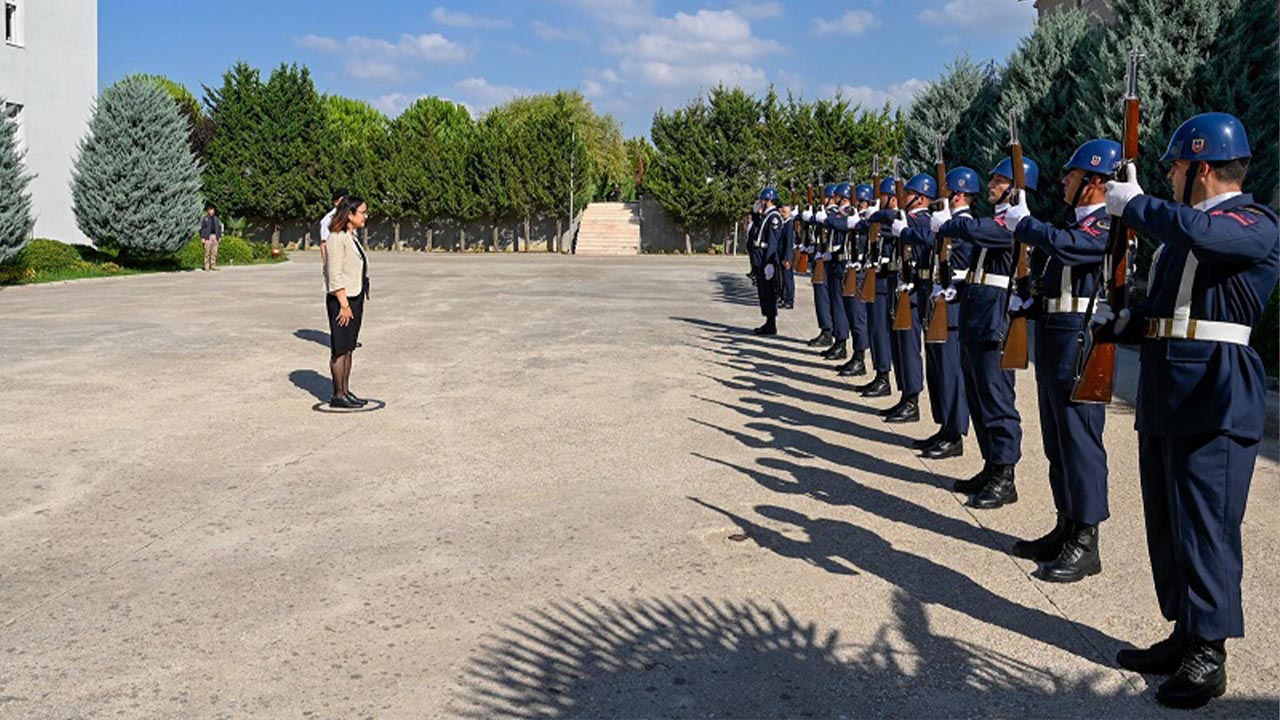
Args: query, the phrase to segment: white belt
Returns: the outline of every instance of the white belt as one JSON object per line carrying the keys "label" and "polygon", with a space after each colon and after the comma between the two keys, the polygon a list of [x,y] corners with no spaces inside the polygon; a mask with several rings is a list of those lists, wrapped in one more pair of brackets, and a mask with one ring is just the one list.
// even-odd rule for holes
{"label": "white belt", "polygon": [[1249,345],[1252,328],[1248,326],[1232,323],[1192,319],[1180,320],[1171,318],[1147,319],[1145,337],[1151,339],[1182,339],[1221,342],[1243,345]]}
{"label": "white belt", "polygon": [[1044,308],[1047,313],[1083,313],[1088,312],[1089,308],[1090,299],[1081,297],[1071,297],[1071,296],[1048,299],[1044,300]]}
{"label": "white belt", "polygon": [[953,270],[952,281],[955,282],[968,282],[968,271],[964,270]]}
{"label": "white belt", "polygon": [[978,270],[970,271],[967,277],[967,282],[971,284],[977,284],[1002,288],[1007,288],[1010,280],[1010,276],[998,275]]}

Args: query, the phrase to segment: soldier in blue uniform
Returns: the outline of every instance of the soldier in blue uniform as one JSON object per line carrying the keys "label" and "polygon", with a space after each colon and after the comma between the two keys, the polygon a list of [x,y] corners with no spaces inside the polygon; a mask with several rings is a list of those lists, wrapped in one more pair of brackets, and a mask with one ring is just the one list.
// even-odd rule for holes
{"label": "soldier in blue uniform", "polygon": [[778,310],[778,288],[782,281],[781,272],[783,221],[777,207],[777,192],[772,188],[765,188],[760,194],[758,200],[760,218],[758,222],[754,222],[748,232],[749,250],[753,276],[755,277],[760,309],[766,320],[764,324],[753,331],[757,335],[777,335],[776,318]]}
{"label": "soldier in blue uniform", "polygon": [[[820,332],[806,344],[811,347],[830,348],[834,342],[832,309],[824,283],[813,283],[815,312]],[[802,221],[808,226],[809,236],[809,243],[804,249],[811,257],[810,267],[813,274],[818,260],[825,252],[825,239],[822,228],[822,223],[816,222],[814,209],[810,207],[800,214]],[[835,183],[825,185],[823,192],[823,207],[818,210],[825,213],[824,209],[834,197]]]}
{"label": "soldier in blue uniform", "polygon": [[[860,273],[867,262],[868,245],[863,214],[872,204],[874,194],[870,184],[859,184],[854,189],[854,203],[841,206],[841,213],[828,218],[828,224],[838,231],[846,232],[845,244],[846,254],[844,273]],[[849,360],[837,368],[838,375],[846,377],[866,375],[865,361],[866,351],[871,347],[866,304],[856,295],[846,295],[842,294],[842,302],[850,330],[853,351]],[[889,369],[889,360],[886,348],[881,369],[873,352],[873,365],[887,373]]]}
{"label": "soldier in blue uniform", "polygon": [[885,244],[885,253],[890,259],[889,266],[896,269],[886,303],[890,311],[896,311],[899,292],[907,292],[911,302],[909,328],[891,331],[891,353],[896,383],[901,395],[897,404],[881,412],[882,419],[891,424],[919,421],[918,397],[924,386],[922,351],[922,324],[919,317],[920,303],[916,287],[924,285],[917,280],[920,269],[928,266],[930,223],[928,204],[937,197],[936,180],[923,172],[912,177],[904,185],[904,206],[900,211],[882,210],[872,217],[890,228],[890,239]]}
{"label": "soldier in blue uniform", "polygon": [[[1000,369],[1001,342],[1007,329],[1008,283],[1014,268],[1011,233],[1005,225],[1013,173],[1011,158],[1006,157],[993,169],[987,186],[989,200],[995,207],[994,218],[955,217],[940,227],[940,232],[969,244],[970,266],[960,312],[960,336],[966,397],[975,433],[984,462],[984,468],[974,477],[956,482],[952,487],[958,492],[972,494],[968,505],[980,509],[995,509],[1017,501],[1014,469],[1021,456],[1021,419],[1016,406],[1013,371]],[[1035,190],[1038,179],[1038,165],[1024,156],[1023,163],[1027,189]]]}
{"label": "soldier in blue uniform", "polygon": [[795,290],[794,269],[794,260],[797,249],[798,235],[796,231],[797,212],[795,206],[783,205],[779,208],[783,223],[783,230],[781,266],[783,279],[780,288],[779,309],[792,309],[794,305]]}
{"label": "soldier in blue uniform", "polygon": [[963,456],[963,439],[969,431],[969,413],[965,395],[959,336],[959,300],[962,295],[968,262],[967,244],[957,239],[951,240],[947,261],[943,263],[937,255],[937,233],[943,224],[955,217],[972,217],[969,205],[981,186],[977,173],[966,166],[950,170],[946,177],[948,199],[943,209],[931,215],[928,237],[923,239],[933,250],[935,259],[919,287],[927,296],[920,299],[922,323],[927,328],[931,302],[946,302],[948,333],[946,342],[925,344],[926,378],[932,418],[940,429],[929,437],[912,442],[912,447],[931,460]]}
{"label": "soldier in blue uniform", "polygon": [[[870,248],[865,266],[868,272],[874,273],[875,291],[875,300],[867,309],[867,327],[875,374],[872,381],[854,388],[860,395],[868,398],[885,397],[891,394],[889,377],[893,364],[890,309],[891,288],[896,286],[897,276],[897,267],[885,251],[885,246],[892,241],[891,222],[882,223],[879,238],[867,238]],[[883,178],[878,189],[879,199],[862,212],[865,222],[861,231],[869,234],[871,217],[884,209],[897,210],[897,203],[894,177]]]}
{"label": "soldier in blue uniform", "polygon": [[1106,249],[1111,221],[1105,210],[1105,184],[1122,156],[1120,143],[1107,139],[1095,139],[1082,144],[1067,162],[1062,183],[1064,199],[1074,211],[1075,220],[1067,229],[1060,229],[1031,217],[1025,201],[1010,207],[1004,219],[1016,238],[1045,259],[1032,264],[1039,270],[1033,309],[1036,325],[1034,355],[1041,431],[1045,455],[1049,463],[1049,481],[1057,517],[1053,530],[1038,539],[1014,543],[1013,554],[1048,564],[1040,569],[1040,578],[1054,582],[1074,582],[1101,572],[1098,525],[1109,517],[1107,490],[1107,458],[1103,443],[1105,405],[1072,402],[1078,345]]}
{"label": "soldier in blue uniform", "polygon": [[1173,675],[1157,690],[1157,701],[1174,707],[1197,707],[1224,693],[1226,684],[1225,639],[1243,636],[1241,523],[1266,416],[1264,367],[1248,339],[1280,277],[1280,245],[1275,212],[1240,191],[1251,153],[1243,124],[1230,114],[1210,113],[1192,117],[1175,131],[1162,161],[1173,163],[1168,175],[1177,201],[1160,200],[1143,193],[1132,166],[1125,167],[1126,180],[1107,183],[1107,210],[1131,229],[1162,242],[1153,263],[1146,300],[1132,309],[1100,307],[1099,319],[1112,320],[1117,335],[1142,337],[1135,425],[1139,435],[1139,464],[1150,559],[1161,613],[1175,625],[1171,636],[1147,649],[1120,651],[1119,665],[1137,672]]}
{"label": "soldier in blue uniform", "polygon": [[846,216],[852,196],[852,186],[848,183],[840,183],[835,186],[832,201],[825,209],[815,215],[815,221],[822,224],[824,233],[828,240],[823,256],[825,263],[827,302],[831,308],[833,332],[833,343],[822,355],[826,360],[845,360],[848,356],[847,346],[850,333],[850,326],[842,295],[846,264],[848,232],[836,227],[835,219]]}

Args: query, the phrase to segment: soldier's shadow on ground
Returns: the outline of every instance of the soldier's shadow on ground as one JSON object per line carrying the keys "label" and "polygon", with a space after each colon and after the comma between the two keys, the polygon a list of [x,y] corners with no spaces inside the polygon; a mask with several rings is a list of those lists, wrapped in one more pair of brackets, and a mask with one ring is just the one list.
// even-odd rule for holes
{"label": "soldier's shadow on ground", "polygon": [[[469,718],[610,718],[937,717],[1156,717],[1161,711],[1127,686],[1116,687],[1108,671],[1100,669],[1065,678],[1029,662],[934,632],[923,605],[905,592],[895,591],[892,601],[893,619],[877,630],[866,645],[843,643],[839,633],[797,616],[782,604],[695,598],[627,598],[556,603],[522,613],[486,639],[466,665],[450,703],[449,714]],[[1273,699],[1225,699],[1214,706],[1230,716],[1274,717],[1277,707]]]}
{"label": "soldier's shadow on ground", "polygon": [[759,303],[756,287],[744,272],[740,273],[720,272],[712,279],[715,286],[715,301],[737,305],[744,305],[758,307]]}

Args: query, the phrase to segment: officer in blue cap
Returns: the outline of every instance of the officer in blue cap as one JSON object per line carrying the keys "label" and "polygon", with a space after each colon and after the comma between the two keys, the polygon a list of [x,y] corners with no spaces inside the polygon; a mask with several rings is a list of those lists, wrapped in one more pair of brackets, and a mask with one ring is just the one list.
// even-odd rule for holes
{"label": "officer in blue cap", "polygon": [[[846,315],[848,319],[853,350],[850,360],[837,368],[838,374],[845,377],[866,375],[866,353],[871,347],[868,325],[868,313],[866,305],[856,293],[842,297]],[[855,185],[853,202],[849,207],[849,214],[845,220],[850,233],[847,241],[850,245],[847,257],[846,272],[860,273],[867,262],[868,243],[867,231],[862,222],[862,213],[873,204],[874,192],[869,183]],[[888,372],[890,363],[887,351],[879,364],[873,352],[873,365]]]}
{"label": "officer in blue cap", "polygon": [[1142,337],[1135,425],[1139,435],[1139,464],[1150,559],[1161,612],[1174,626],[1171,636],[1147,649],[1120,651],[1118,664],[1136,672],[1172,675],[1157,691],[1157,701],[1173,707],[1197,707],[1224,693],[1226,684],[1225,639],[1243,636],[1241,523],[1266,416],[1264,364],[1248,342],[1280,275],[1280,239],[1275,212],[1240,191],[1252,155],[1243,124],[1225,113],[1207,113],[1190,118],[1174,132],[1162,161],[1173,163],[1167,174],[1176,202],[1145,195],[1132,165],[1125,166],[1123,179],[1106,185],[1106,209],[1129,228],[1162,242],[1154,259],[1145,300],[1133,309],[1101,306],[1096,319],[1107,321],[1120,337]]}
{"label": "officer in blue cap", "polygon": [[[1009,277],[1014,271],[1011,231],[1007,228],[1005,218],[1013,188],[1013,170],[1011,158],[1006,157],[993,168],[987,185],[988,199],[996,207],[993,218],[956,217],[941,226],[940,232],[970,244],[970,266],[960,312],[960,337],[966,399],[985,467],[973,477],[955,482],[953,489],[971,495],[969,506],[979,509],[995,509],[1017,501],[1014,469],[1021,456],[1021,419],[1017,409],[1013,371],[1000,369],[1001,341],[1007,329],[1007,314]],[[1024,155],[1023,168],[1027,189],[1035,191],[1038,181],[1038,166]]]}
{"label": "officer in blue cap", "polygon": [[914,441],[911,446],[931,460],[963,456],[963,439],[969,432],[969,414],[965,393],[959,334],[959,303],[968,266],[968,245],[957,239],[952,238],[946,262],[937,255],[937,234],[942,225],[954,217],[971,217],[970,204],[981,186],[977,173],[966,166],[950,170],[945,178],[947,199],[942,209],[931,214],[928,241],[935,254],[928,278],[921,283],[929,297],[921,300],[922,316],[927,327],[930,302],[946,303],[948,332],[946,342],[925,344],[926,380],[932,417],[940,430],[926,438]]}
{"label": "officer in blue cap", "polygon": [[[913,176],[904,185],[904,205],[901,209],[879,211],[871,220],[888,224],[891,239],[886,245],[891,267],[896,267],[886,305],[896,309],[899,292],[906,292],[911,300],[909,328],[892,330],[890,348],[896,383],[901,394],[898,403],[880,413],[885,421],[891,423],[915,422],[919,420],[918,396],[924,387],[922,351],[922,324],[919,317],[921,296],[916,287],[926,288],[919,278],[920,271],[928,266],[928,256],[931,249],[929,204],[937,195],[936,181],[931,175],[921,173]],[[927,302],[928,289],[924,289],[924,298]]]}
{"label": "officer in blue cap", "polygon": [[796,227],[798,221],[797,208],[792,205],[783,204],[778,207],[783,223],[782,254],[781,260],[782,278],[779,288],[779,309],[792,309],[794,305],[795,284],[794,279],[794,260],[798,238]]}
{"label": "officer in blue cap", "polygon": [[1013,554],[1045,563],[1038,576],[1051,582],[1075,582],[1100,572],[1099,524],[1109,517],[1107,489],[1107,458],[1103,443],[1105,405],[1072,402],[1078,345],[1096,287],[1112,224],[1105,206],[1105,185],[1122,157],[1121,144],[1109,139],[1093,139],[1081,145],[1064,166],[1063,198],[1074,211],[1074,223],[1061,229],[1031,217],[1025,200],[1010,207],[1004,219],[1019,241],[1033,248],[1045,261],[1032,263],[1038,275],[1033,310],[1035,319],[1035,370],[1042,441],[1049,468],[1049,482],[1057,516],[1053,530],[1038,539],[1014,543]]}
{"label": "officer in blue cap", "polygon": [[834,187],[832,202],[824,211],[816,215],[816,219],[824,224],[824,231],[829,240],[827,247],[830,255],[824,255],[826,262],[826,281],[827,301],[832,310],[833,344],[822,354],[825,359],[842,360],[848,357],[847,345],[850,334],[850,324],[842,294],[846,265],[846,258],[850,248],[849,233],[840,219],[848,217],[851,211],[852,186],[848,183],[839,183]]}
{"label": "officer in blue cap", "polygon": [[[819,212],[825,221],[826,208],[832,205],[836,184],[830,183],[823,188],[823,203],[816,213],[811,206],[801,213],[801,221],[808,225],[810,240],[804,251],[811,256],[811,274],[816,269],[817,261],[827,255],[827,240],[824,227],[825,222],[815,219]],[[814,281],[813,286],[815,313],[820,331],[818,335],[808,341],[807,346],[829,349],[834,345],[833,325],[834,321],[833,312],[825,284],[816,282],[820,278],[813,276]]]}
{"label": "officer in blue cap", "polygon": [[860,396],[870,398],[885,397],[891,394],[889,376],[894,364],[894,354],[891,333],[890,300],[898,279],[898,266],[892,256],[891,224],[895,213],[879,214],[884,210],[897,210],[895,178],[891,176],[881,179],[877,200],[861,213],[864,221],[862,232],[869,233],[872,217],[876,216],[876,223],[883,219],[879,238],[867,238],[870,247],[864,268],[875,276],[875,300],[867,309],[867,325],[875,375],[870,382],[854,387]]}
{"label": "officer in blue cap", "polygon": [[757,280],[756,284],[760,308],[767,322],[753,331],[757,335],[777,335],[776,319],[778,308],[779,287],[782,281],[781,271],[782,245],[784,235],[783,220],[777,207],[778,195],[774,188],[765,188],[758,196],[759,221],[753,223],[748,232],[749,252],[753,274]]}

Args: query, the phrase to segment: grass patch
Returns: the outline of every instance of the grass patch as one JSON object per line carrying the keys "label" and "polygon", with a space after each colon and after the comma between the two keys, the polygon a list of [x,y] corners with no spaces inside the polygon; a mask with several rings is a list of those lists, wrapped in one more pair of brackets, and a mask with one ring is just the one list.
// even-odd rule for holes
{"label": "grass patch", "polygon": [[[32,240],[10,264],[0,265],[0,286],[47,283],[89,278],[199,270],[203,263],[203,246],[198,238],[193,238],[187,245],[173,254],[153,257],[119,257],[118,252],[79,245],[72,245],[45,239]],[[219,245],[219,266],[228,266],[279,263],[289,259],[284,251],[274,256],[268,244],[251,242],[235,237],[227,237]]]}

